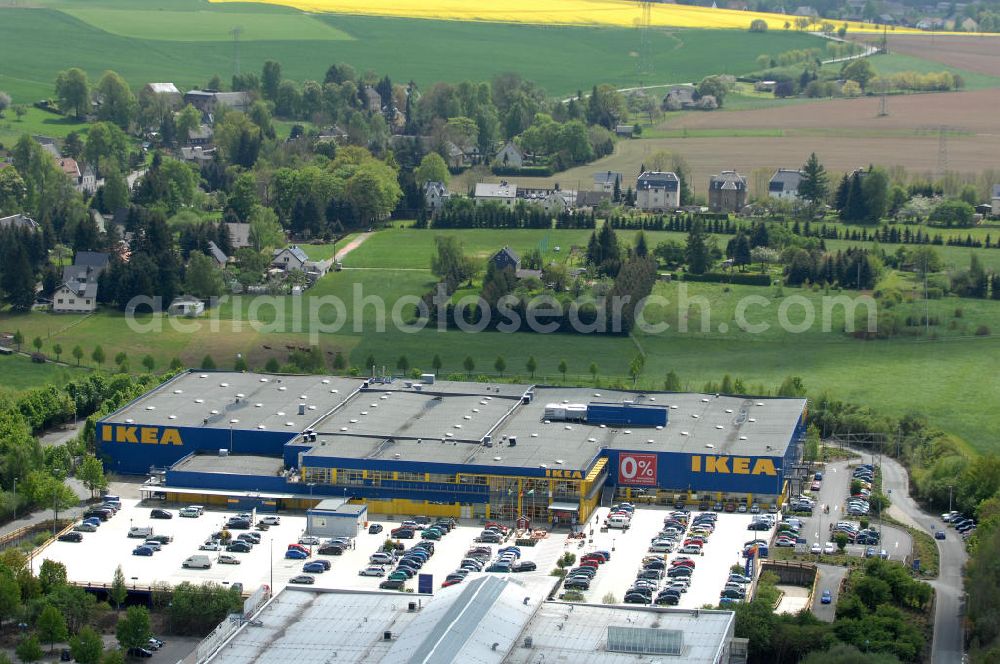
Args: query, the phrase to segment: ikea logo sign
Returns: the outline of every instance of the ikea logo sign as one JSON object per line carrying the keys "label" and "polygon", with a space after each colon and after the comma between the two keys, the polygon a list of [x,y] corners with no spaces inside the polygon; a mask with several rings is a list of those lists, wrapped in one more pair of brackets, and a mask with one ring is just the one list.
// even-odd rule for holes
{"label": "ikea logo sign", "polygon": [[172,428],[146,427],[127,425],[117,425],[103,424],[101,438],[102,442],[108,442],[182,446],[183,442],[179,430]]}
{"label": "ikea logo sign", "polygon": [[776,476],[777,472],[773,460],[766,458],[736,457],[724,456],[709,456],[691,455],[691,471],[699,473],[703,472],[707,473]]}
{"label": "ikea logo sign", "polygon": [[583,475],[581,471],[550,469],[545,472],[545,477],[556,479],[583,479]]}

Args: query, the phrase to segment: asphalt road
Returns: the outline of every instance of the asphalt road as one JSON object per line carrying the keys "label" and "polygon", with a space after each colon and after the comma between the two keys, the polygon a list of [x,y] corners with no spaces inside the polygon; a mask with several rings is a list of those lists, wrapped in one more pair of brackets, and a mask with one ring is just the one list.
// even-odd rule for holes
{"label": "asphalt road", "polygon": [[[817,564],[818,581],[816,585],[817,596],[813,598],[812,607],[812,613],[821,620],[828,622],[833,622],[837,605],[841,583],[847,573],[848,568],[842,566],[822,564]],[[820,602],[823,590],[830,590],[832,595],[832,603],[824,605]]]}
{"label": "asphalt road", "polygon": [[[909,481],[907,471],[893,459],[882,456],[883,492],[891,491],[890,497],[893,504],[890,512],[896,519],[932,534],[936,528],[947,532],[947,540],[937,542],[940,557],[939,574],[937,579],[930,581],[936,592],[934,634],[932,649],[932,661],[936,664],[955,664],[963,661],[964,647],[964,634],[962,626],[962,615],[964,611],[964,592],[962,578],[962,571],[967,559],[964,543],[959,534],[942,523],[939,516],[923,512],[909,493]],[[861,453],[866,462],[871,462],[872,454]]]}

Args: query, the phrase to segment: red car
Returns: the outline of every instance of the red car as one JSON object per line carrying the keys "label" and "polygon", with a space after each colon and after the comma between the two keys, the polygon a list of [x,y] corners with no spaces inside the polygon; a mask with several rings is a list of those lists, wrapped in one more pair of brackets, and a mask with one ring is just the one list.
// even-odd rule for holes
{"label": "red car", "polygon": [[461,583],[463,581],[460,579],[454,578],[452,579],[448,579],[443,582],[441,586],[442,588],[447,587]]}
{"label": "red car", "polygon": [[596,562],[599,564],[604,564],[605,560],[604,557],[597,554],[588,554],[580,558],[580,562],[591,561],[591,560]]}
{"label": "red car", "polygon": [[671,562],[671,567],[678,567],[682,566],[687,567],[693,569],[695,568],[695,561],[687,559],[681,560],[675,560]]}
{"label": "red car", "polygon": [[296,543],[288,544],[287,550],[297,550],[308,555],[310,551],[305,547]]}

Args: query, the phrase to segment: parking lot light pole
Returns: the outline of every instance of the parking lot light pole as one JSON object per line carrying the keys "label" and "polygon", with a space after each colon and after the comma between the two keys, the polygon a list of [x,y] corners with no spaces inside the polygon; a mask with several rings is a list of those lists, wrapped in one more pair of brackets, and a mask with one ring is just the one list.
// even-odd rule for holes
{"label": "parking lot light pole", "polygon": [[[948,507],[949,514],[952,510],[952,495],[953,485],[948,485],[949,491],[949,509]],[[15,490],[16,488],[16,478],[15,480]],[[15,510],[16,508],[16,501],[15,503]]]}
{"label": "parking lot light pole", "polygon": [[16,487],[17,479],[16,476],[13,480],[13,515],[12,520],[16,521],[17,498],[16,497]]}

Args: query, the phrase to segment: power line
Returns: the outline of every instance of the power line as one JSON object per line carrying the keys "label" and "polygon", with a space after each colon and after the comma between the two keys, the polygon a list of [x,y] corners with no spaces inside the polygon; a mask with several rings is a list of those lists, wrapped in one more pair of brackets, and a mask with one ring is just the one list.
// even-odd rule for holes
{"label": "power line", "polygon": [[639,35],[639,40],[637,56],[637,73],[639,77],[641,86],[643,77],[649,78],[653,73],[651,37],[651,20],[652,0],[638,0],[640,11],[640,17],[637,24]]}
{"label": "power line", "polygon": [[239,38],[243,31],[243,27],[236,26],[231,29],[230,33],[233,37],[234,43],[234,64],[235,74],[239,76],[240,70],[239,41]]}

